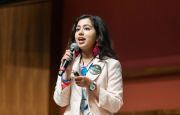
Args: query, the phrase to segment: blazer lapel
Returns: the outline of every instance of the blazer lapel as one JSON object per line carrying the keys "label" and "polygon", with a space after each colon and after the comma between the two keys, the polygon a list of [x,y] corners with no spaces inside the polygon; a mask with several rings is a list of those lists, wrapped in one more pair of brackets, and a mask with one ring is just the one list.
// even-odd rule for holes
{"label": "blazer lapel", "polygon": [[95,75],[91,74],[89,70],[86,75],[86,76],[90,78],[91,80],[95,80],[101,73],[104,67],[105,63],[104,61],[99,59],[99,56],[96,56],[95,61],[94,59],[93,65],[99,65],[101,68],[101,72],[99,74]]}
{"label": "blazer lapel", "polygon": [[[72,71],[80,73],[79,72],[79,68],[80,56],[81,58],[80,54],[79,54],[75,61],[73,65],[73,67]],[[78,86],[77,85],[75,81],[74,80],[73,84],[75,87],[80,96],[82,96],[82,88]]]}

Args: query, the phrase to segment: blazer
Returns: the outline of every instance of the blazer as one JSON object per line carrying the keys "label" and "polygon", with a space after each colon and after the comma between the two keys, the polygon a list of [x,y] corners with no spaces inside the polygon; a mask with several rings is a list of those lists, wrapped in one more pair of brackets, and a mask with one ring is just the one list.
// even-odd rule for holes
{"label": "blazer", "polygon": [[[89,109],[91,113],[91,115],[114,115],[112,114],[118,112],[121,107],[123,104],[123,88],[122,75],[122,71],[121,66],[119,61],[111,58],[106,57],[106,59],[104,60],[100,60],[97,55],[94,60],[93,65],[98,64],[101,68],[101,73],[97,75],[92,74],[88,71],[86,75],[88,77],[96,82],[96,84],[100,86],[99,101],[95,96],[90,90],[86,90],[86,95],[89,106]],[[71,84],[62,90],[61,83],[61,76],[58,76],[58,77],[54,93],[54,99],[56,103],[60,106],[67,106],[64,115],[80,115],[80,106],[82,95],[82,87],[77,86],[73,78],[71,80]],[[72,70],[75,71],[79,72],[79,69],[80,55],[75,59]]]}

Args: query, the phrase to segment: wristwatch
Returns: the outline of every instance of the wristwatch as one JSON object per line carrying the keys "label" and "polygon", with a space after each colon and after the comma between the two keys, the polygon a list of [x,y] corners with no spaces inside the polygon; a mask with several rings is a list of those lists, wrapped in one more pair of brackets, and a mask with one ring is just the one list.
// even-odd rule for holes
{"label": "wristwatch", "polygon": [[96,89],[96,83],[93,79],[93,83],[89,85],[89,90],[92,91]]}

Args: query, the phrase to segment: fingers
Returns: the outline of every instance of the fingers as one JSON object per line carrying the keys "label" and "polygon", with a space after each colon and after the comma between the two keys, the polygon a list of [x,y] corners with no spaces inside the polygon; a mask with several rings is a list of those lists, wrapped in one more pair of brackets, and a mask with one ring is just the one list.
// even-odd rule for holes
{"label": "fingers", "polygon": [[79,77],[74,77],[76,84],[81,87],[89,87],[90,84],[92,84],[92,80],[89,78],[85,76],[77,76]]}
{"label": "fingers", "polygon": [[81,87],[85,87],[85,85],[84,80],[80,79],[82,80],[76,81],[76,84]]}
{"label": "fingers", "polygon": [[78,86],[83,87],[84,81],[84,80],[83,76],[77,76],[79,77],[75,77],[75,81]]}
{"label": "fingers", "polygon": [[75,56],[73,54],[70,50],[66,50],[66,51],[62,59],[61,58],[61,62],[62,64],[64,60],[72,61],[70,60],[74,59]]}
{"label": "fingers", "polygon": [[79,77],[74,77],[75,81],[79,81],[84,80],[84,76],[77,76]]}

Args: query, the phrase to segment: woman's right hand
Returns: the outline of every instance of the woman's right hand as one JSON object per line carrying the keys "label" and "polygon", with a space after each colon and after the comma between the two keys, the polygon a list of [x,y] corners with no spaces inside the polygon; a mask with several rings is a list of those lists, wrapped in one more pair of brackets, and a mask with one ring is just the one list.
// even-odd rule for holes
{"label": "woman's right hand", "polygon": [[[71,73],[73,64],[74,64],[74,61],[76,57],[75,52],[70,53],[72,52],[70,50],[66,50],[64,55],[61,60],[61,64],[62,63],[66,60],[69,60],[70,61],[65,71],[65,72],[68,76],[70,75],[66,73]],[[69,76],[68,78],[70,78]],[[64,78],[64,77],[63,76],[63,78]]]}

